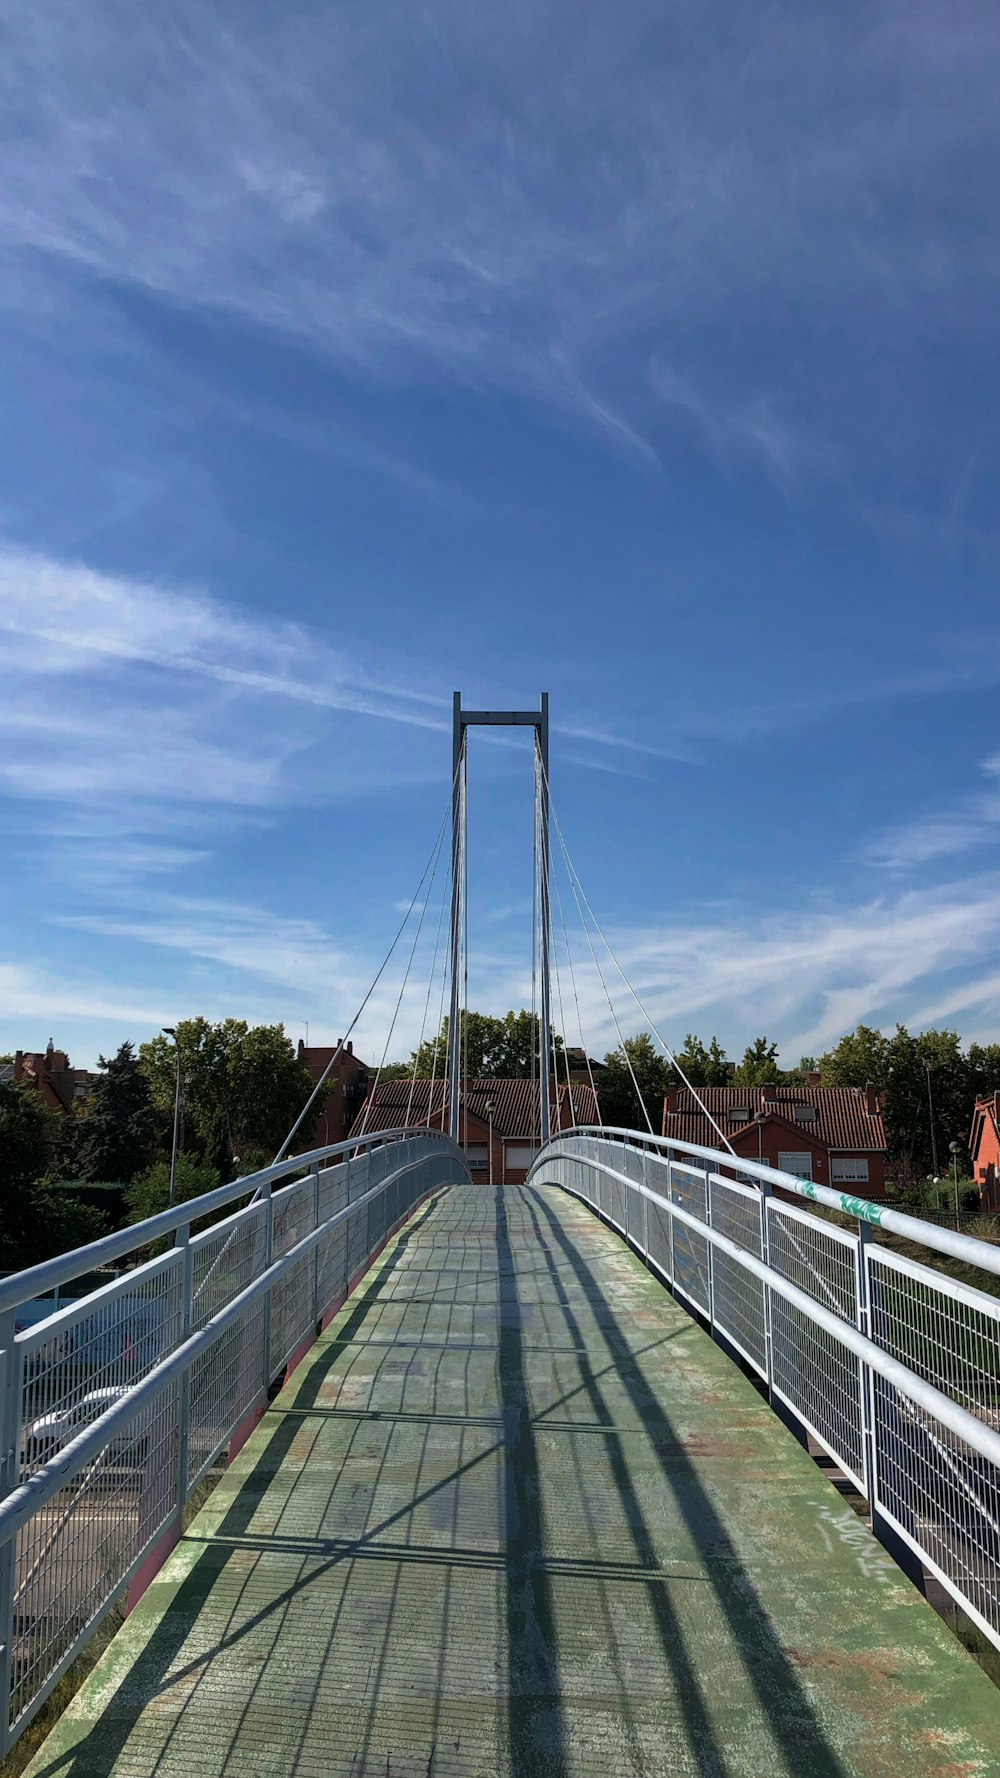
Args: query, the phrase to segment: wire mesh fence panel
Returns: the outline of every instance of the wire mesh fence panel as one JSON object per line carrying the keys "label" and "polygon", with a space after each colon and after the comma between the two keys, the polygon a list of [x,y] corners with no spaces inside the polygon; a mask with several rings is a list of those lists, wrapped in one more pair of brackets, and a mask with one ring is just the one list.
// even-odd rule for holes
{"label": "wire mesh fence panel", "polygon": [[[619,1177],[613,1176],[609,1179],[610,1189],[609,1205],[606,1213],[614,1224],[623,1231],[625,1227],[625,1196],[626,1188]],[[613,1152],[611,1163],[617,1175],[622,1171],[625,1158],[625,1147],[620,1144]]]}
{"label": "wire mesh fence panel", "polygon": [[[392,1140],[350,1159],[342,1149],[335,1164],[271,1194],[271,1171],[237,1186],[229,1203],[255,1190],[252,1201],[192,1238],[191,1220],[219,1213],[218,1193],[200,1213],[196,1199],[176,1214],[176,1245],[13,1338],[4,1375],[5,1424],[10,1426],[10,1485],[37,1475],[40,1493],[29,1518],[12,1508],[0,1566],[12,1583],[13,1609],[5,1653],[11,1680],[0,1741],[23,1729],[91,1630],[183,1507],[184,1500],[247,1415],[266,1399],[265,1354],[270,1350],[275,1370],[313,1333],[318,1306],[342,1295],[371,1250],[428,1187],[468,1177],[461,1154],[449,1141],[424,1138]],[[189,1359],[185,1372],[159,1385],[149,1374],[188,1338],[206,1338],[215,1336]],[[358,1208],[273,1280],[262,1275],[353,1201]],[[90,1455],[65,1474],[53,1461],[69,1443],[86,1434]],[[229,1324],[218,1332],[207,1325],[245,1292],[252,1293]],[[145,1244],[137,1226],[134,1252],[163,1241],[162,1219]],[[356,1203],[381,1180],[386,1189],[370,1203]],[[131,1409],[102,1436],[102,1418]],[[28,1272],[20,1304],[38,1293]]]}
{"label": "wire mesh fence panel", "polygon": [[[270,1351],[272,1376],[277,1375],[293,1352],[315,1331],[313,1292],[315,1267],[312,1255],[308,1254],[290,1269],[271,1290],[271,1328]],[[273,1196],[273,1233],[272,1258],[277,1261],[312,1232],[315,1226],[316,1189],[314,1175],[289,1187]]]}
{"label": "wire mesh fence panel", "polygon": [[192,1280],[191,1331],[196,1333],[215,1315],[227,1308],[234,1298],[250,1285],[267,1264],[267,1229],[268,1211],[266,1201],[259,1201],[191,1239]]}
{"label": "wire mesh fence panel", "polygon": [[[716,1248],[712,1256],[713,1320],[732,1344],[764,1378],[767,1374],[767,1316],[764,1284],[730,1255]],[[760,1259],[763,1255],[763,1200],[759,1191],[712,1174],[710,1182],[710,1214],[712,1226],[742,1249]]]}
{"label": "wire mesh fence panel", "polygon": [[[641,1193],[625,1187],[625,1232],[632,1241],[643,1249],[645,1242],[645,1226],[644,1199]],[[646,1153],[630,1146],[625,1152],[623,1170],[627,1177],[638,1183],[644,1183]]]}
{"label": "wire mesh fence panel", "polygon": [[169,1384],[122,1429],[118,1429],[107,1446],[34,1514],[16,1537],[9,1726],[14,1727],[68,1663],[103,1609],[112,1601],[124,1580],[178,1509],[178,1384]]}
{"label": "wire mesh fence panel", "polygon": [[122,1398],[179,1342],[181,1327],[182,1262],[179,1253],[169,1253],[99,1291],[83,1303],[70,1305],[36,1328],[17,1337],[21,1356],[21,1396],[19,1472],[23,1481]]}
{"label": "wire mesh fence panel", "polygon": [[[711,1295],[709,1241],[678,1218],[673,1218],[672,1255],[672,1281],[674,1289],[680,1292],[706,1316],[710,1315]],[[671,1201],[703,1223],[707,1222],[707,1177],[704,1171],[675,1160],[671,1166]]]}
{"label": "wire mesh fence panel", "polygon": [[264,1344],[265,1298],[255,1299],[203,1354],[194,1360],[190,1370],[186,1488],[191,1491],[229,1441],[233,1432],[249,1412],[266,1399],[264,1372]]}
{"label": "wire mesh fence panel", "polygon": [[[319,1313],[325,1314],[331,1305],[345,1294],[347,1286],[347,1229],[342,1223],[320,1242],[317,1251],[317,1297]],[[338,1166],[321,1171],[319,1176],[320,1194],[320,1226],[344,1208],[348,1201],[350,1161],[343,1161]]]}
{"label": "wire mesh fence panel", "polygon": [[[864,1431],[862,1363],[835,1338],[772,1290],[770,1296],[772,1386],[866,1496],[869,1491]],[[765,1203],[767,1258],[773,1270],[853,1326],[859,1325],[857,1237],[770,1197]]]}
{"label": "wire mesh fence panel", "polygon": [[[873,1376],[874,1498],[893,1525],[1000,1647],[1000,1476],[995,1466],[884,1379]],[[870,1243],[864,1253],[871,1337],[876,1343],[988,1425],[1000,1428],[1000,1300]]]}

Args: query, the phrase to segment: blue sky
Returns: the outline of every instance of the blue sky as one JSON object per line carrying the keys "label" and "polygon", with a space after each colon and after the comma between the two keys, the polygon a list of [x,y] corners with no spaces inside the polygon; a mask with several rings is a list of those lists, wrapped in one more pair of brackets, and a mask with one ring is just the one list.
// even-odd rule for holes
{"label": "blue sky", "polygon": [[[998,224],[1000,17],[977,0],[743,6],[723,0],[489,6],[437,0],[410,7],[52,4],[3,8],[0,223],[0,812],[5,856],[0,1048],[62,1043],[80,1063],[188,1013],[275,1020],[318,1041],[340,1034],[419,875],[448,794],[451,692],[493,707],[553,700],[553,797],[594,906],[668,1038],[716,1030],[731,1052],[765,1030],[791,1062],[859,1022],[953,1023],[968,1037],[998,1036],[1000,907]],[[530,765],[523,747],[475,742],[471,793],[472,1000],[500,1012],[529,994]],[[614,1035],[580,940],[583,1023],[599,1051]],[[386,980],[358,1031],[358,1047],[377,1056],[396,985]],[[404,1052],[422,1016],[418,992],[408,994],[391,1048]]]}

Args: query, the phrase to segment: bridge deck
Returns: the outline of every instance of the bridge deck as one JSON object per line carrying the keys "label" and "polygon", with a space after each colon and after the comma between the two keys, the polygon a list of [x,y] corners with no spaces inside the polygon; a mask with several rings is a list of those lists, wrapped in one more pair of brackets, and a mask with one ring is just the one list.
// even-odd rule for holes
{"label": "bridge deck", "polygon": [[301,1366],[30,1768],[33,1778],[263,1776],[333,1778],[661,1774],[941,1778],[1000,1772],[1000,1698],[741,1375],[615,1236],[560,1192],[456,1188],[419,1213]]}

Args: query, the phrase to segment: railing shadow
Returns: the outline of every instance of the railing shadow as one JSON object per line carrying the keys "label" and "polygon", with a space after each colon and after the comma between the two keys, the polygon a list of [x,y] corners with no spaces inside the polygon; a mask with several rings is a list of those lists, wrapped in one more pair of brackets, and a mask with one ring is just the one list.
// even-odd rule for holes
{"label": "railing shadow", "polygon": [[[650,1387],[602,1289],[582,1255],[540,1191],[525,1188],[541,1214],[532,1213],[537,1235],[568,1322],[578,1326],[570,1299],[559,1273],[558,1253],[565,1260],[594,1315],[595,1323],[615,1364],[617,1376],[649,1436],[650,1447],[694,1541],[761,1710],[791,1778],[846,1778],[846,1769],[829,1742],[810,1699],[777,1636],[769,1614],[694,1463],[686,1453],[659,1395]],[[661,1604],[657,1613],[662,1649],[674,1670],[692,1741],[696,1748],[707,1727],[700,1686],[668,1610]],[[614,1434],[609,1434],[613,1473],[624,1502],[629,1500],[634,1532],[641,1548],[646,1536],[639,1505],[633,1501],[625,1452]],[[607,1413],[599,1386],[593,1381],[584,1361],[584,1382],[595,1412]],[[707,1772],[720,1769],[722,1755],[710,1736],[702,1742],[715,1762],[702,1768]]]}
{"label": "railing shadow", "polygon": [[[204,1607],[207,1593],[232,1561],[268,1489],[287,1458],[300,1424],[298,1417],[276,1414],[270,1436],[214,1534],[219,1540],[204,1543],[151,1636],[102,1703],[100,1718],[69,1754],[37,1766],[37,1778],[104,1778],[123,1754],[150,1702],[202,1672],[214,1653],[252,1634],[262,1618],[280,1610],[297,1589],[270,1601],[266,1610],[244,1621],[214,1649],[203,1650],[186,1666],[175,1665]],[[393,1244],[389,1257],[367,1278],[335,1340],[304,1359],[295,1397],[300,1410],[315,1405],[336,1353],[361,1332],[397,1262],[399,1252],[415,1239],[436,1205],[433,1199],[408,1223]],[[159,1745],[155,1767],[162,1766],[169,1747],[170,1730]],[[350,1558],[349,1545],[330,1556],[329,1567]],[[235,1746],[239,1723],[231,1736]],[[180,1547],[192,1540],[187,1532]]]}

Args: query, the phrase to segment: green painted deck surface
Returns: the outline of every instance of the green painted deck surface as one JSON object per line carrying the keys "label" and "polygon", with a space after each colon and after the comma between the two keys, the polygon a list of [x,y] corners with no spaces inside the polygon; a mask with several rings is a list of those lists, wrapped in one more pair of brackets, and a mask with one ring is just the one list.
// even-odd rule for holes
{"label": "green painted deck surface", "polygon": [[1000,1773],[1000,1696],[874,1542],[754,1390],[615,1236],[561,1192],[456,1188],[423,1209],[388,1250],[286,1388],[31,1767],[31,1778],[219,1778],[419,1778],[665,1774],[807,1778],[959,1778]]}

